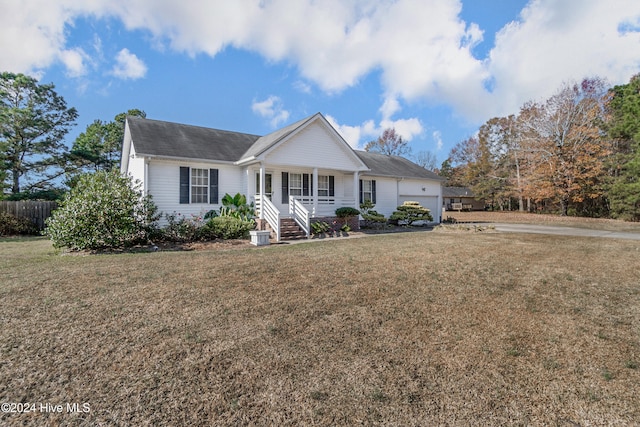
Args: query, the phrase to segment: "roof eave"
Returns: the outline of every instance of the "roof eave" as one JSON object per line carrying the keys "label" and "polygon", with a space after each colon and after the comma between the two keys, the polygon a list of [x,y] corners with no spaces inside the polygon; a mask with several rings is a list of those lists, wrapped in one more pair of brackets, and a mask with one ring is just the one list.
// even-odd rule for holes
{"label": "roof eave", "polygon": [[372,172],[370,173],[365,173],[364,176],[372,176],[389,178],[400,179],[413,179],[426,180],[437,181],[441,182],[446,181],[446,179],[439,177],[429,177],[409,176],[405,176],[393,175],[383,174]]}
{"label": "roof eave", "polygon": [[227,164],[234,165],[235,163],[234,161],[222,160],[207,159],[199,158],[185,157],[175,156],[159,155],[140,153],[136,153],[136,157],[143,157],[159,159],[163,160],[182,161],[194,162],[209,163]]}

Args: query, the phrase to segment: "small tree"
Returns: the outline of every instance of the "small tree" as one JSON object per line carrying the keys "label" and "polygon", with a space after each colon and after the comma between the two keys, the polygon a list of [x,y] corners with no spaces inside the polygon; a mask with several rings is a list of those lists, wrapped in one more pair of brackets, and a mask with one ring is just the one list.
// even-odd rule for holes
{"label": "small tree", "polygon": [[361,214],[364,221],[365,227],[377,227],[382,225],[386,223],[386,219],[384,215],[380,214],[375,210],[373,209],[375,206],[371,200],[366,200],[360,204]]}
{"label": "small tree", "polygon": [[114,120],[110,122],[104,122],[100,120],[96,120],[87,126],[86,130],[78,136],[73,144],[70,154],[70,160],[77,165],[81,169],[94,171],[101,170],[110,170],[118,167],[123,143],[125,122],[127,116],[147,117],[144,111],[136,109],[131,109],[125,113],[121,113],[115,116]]}
{"label": "small tree", "polygon": [[132,178],[122,176],[116,171],[100,171],[81,177],[77,184],[64,198],[59,207],[47,221],[46,233],[51,239],[55,247],[65,247],[76,250],[131,247],[136,244],[147,242],[151,233],[156,229],[156,222],[159,218],[156,207],[149,196],[144,196],[137,185],[133,183]]}
{"label": "small tree", "polygon": [[397,210],[393,212],[390,218],[391,220],[404,222],[408,225],[412,225],[415,221],[434,221],[429,209],[422,207],[418,202],[412,201],[405,201],[402,205],[397,207]]}

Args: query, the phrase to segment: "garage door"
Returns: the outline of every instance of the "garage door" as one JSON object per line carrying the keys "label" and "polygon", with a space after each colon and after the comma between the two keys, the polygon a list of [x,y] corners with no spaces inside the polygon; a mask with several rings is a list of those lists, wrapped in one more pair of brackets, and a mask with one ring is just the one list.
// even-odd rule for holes
{"label": "garage door", "polygon": [[430,209],[431,213],[436,223],[439,219],[439,213],[438,196],[427,196],[419,195],[421,196],[400,195],[400,203],[407,201],[414,201],[419,202],[421,206]]}

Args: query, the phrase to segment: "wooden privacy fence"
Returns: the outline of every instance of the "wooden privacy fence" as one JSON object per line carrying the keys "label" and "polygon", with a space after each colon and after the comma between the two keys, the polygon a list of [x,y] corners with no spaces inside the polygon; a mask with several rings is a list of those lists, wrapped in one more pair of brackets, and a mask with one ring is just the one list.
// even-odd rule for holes
{"label": "wooden privacy fence", "polygon": [[35,224],[36,224],[39,230],[43,230],[45,227],[45,219],[51,216],[52,211],[57,208],[57,202],[53,201],[0,201],[0,212],[5,212],[20,218],[28,218]]}

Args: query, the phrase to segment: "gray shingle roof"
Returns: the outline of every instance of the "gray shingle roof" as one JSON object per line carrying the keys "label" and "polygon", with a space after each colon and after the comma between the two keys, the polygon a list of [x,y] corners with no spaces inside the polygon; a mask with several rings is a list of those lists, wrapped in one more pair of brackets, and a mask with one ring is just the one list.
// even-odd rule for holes
{"label": "gray shingle roof", "polygon": [[242,156],[260,137],[256,135],[207,128],[135,117],[127,117],[128,122],[136,152],[143,155],[225,161],[233,162],[239,160]]}
{"label": "gray shingle roof", "polygon": [[466,187],[446,187],[442,187],[443,197],[451,197],[455,198],[464,197],[474,197],[474,193],[470,188]]}
{"label": "gray shingle roof", "polygon": [[[262,137],[255,135],[155,120],[137,117],[127,117],[132,139],[137,154],[142,155],[197,159],[204,160],[235,162],[257,156],[314,118],[318,114],[308,117]],[[355,150],[356,154],[370,170],[361,174],[389,177],[429,179],[443,181],[441,177],[402,157]]]}
{"label": "gray shingle roof", "polygon": [[372,171],[362,173],[362,175],[370,175],[403,178],[409,178],[430,179],[444,181],[444,179],[433,172],[429,171],[405,158],[396,156],[357,150],[356,153],[361,159]]}

